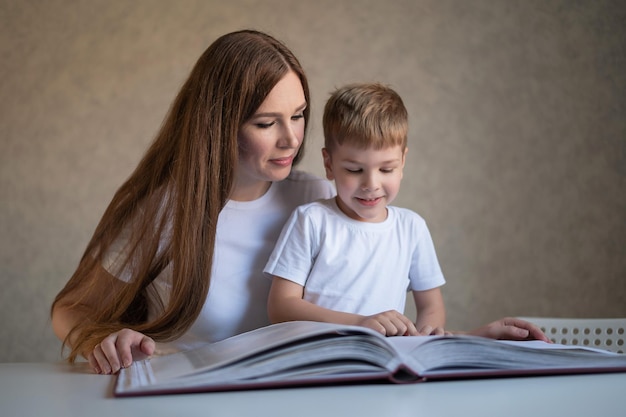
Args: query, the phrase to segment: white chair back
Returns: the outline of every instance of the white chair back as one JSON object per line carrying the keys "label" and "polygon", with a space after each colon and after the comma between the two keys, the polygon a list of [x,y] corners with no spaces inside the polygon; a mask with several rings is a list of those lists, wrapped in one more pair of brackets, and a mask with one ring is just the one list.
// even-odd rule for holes
{"label": "white chair back", "polygon": [[626,318],[612,318],[590,319],[534,317],[519,317],[540,327],[544,332],[553,342],[568,345],[577,345],[596,348],[603,349],[622,354],[626,353]]}

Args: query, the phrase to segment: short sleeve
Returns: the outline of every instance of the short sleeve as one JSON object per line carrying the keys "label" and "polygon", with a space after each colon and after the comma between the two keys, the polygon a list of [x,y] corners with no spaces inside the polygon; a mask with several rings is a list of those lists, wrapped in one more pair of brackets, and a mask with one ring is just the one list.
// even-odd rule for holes
{"label": "short sleeve", "polygon": [[417,236],[417,243],[415,246],[410,269],[410,290],[421,291],[435,288],[445,284],[445,279],[439,264],[433,240],[425,222],[420,217],[420,221],[415,224],[415,232]]}
{"label": "short sleeve", "polygon": [[299,207],[291,215],[283,228],[273,251],[263,271],[268,275],[277,276],[289,280],[304,286],[313,264],[318,245],[315,241],[314,227],[303,208]]}

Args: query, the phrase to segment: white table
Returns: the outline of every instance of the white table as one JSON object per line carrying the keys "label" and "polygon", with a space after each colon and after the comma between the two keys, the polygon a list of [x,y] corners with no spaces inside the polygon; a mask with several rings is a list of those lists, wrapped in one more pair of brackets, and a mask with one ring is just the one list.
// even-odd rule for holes
{"label": "white table", "polygon": [[408,385],[362,385],[284,389],[126,398],[113,398],[112,390],[115,377],[92,374],[85,366],[47,363],[0,363],[0,417],[25,416],[49,417],[62,416],[112,416],[116,417],[201,416],[270,416],[274,417],[341,416],[346,417],[461,416],[586,416],[626,416],[626,373],[471,380],[421,383]]}

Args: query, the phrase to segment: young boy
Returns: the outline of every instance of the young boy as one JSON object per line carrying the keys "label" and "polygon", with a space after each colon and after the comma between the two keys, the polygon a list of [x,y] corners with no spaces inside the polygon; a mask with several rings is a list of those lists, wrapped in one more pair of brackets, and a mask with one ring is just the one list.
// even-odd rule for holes
{"label": "young boy", "polygon": [[[445,310],[440,288],[445,282],[427,226],[419,215],[407,209],[389,206],[399,192],[407,150],[408,115],[402,100],[394,90],[379,84],[352,84],[339,89],[332,94],[325,107],[323,121],[326,147],[322,150],[327,179],[335,181],[337,196],[333,199],[317,201],[297,208],[286,224],[264,271],[274,277],[268,301],[268,313],[271,321],[308,320],[367,326],[387,336],[444,334]],[[418,314],[415,323],[403,314],[408,289],[413,293]]]}

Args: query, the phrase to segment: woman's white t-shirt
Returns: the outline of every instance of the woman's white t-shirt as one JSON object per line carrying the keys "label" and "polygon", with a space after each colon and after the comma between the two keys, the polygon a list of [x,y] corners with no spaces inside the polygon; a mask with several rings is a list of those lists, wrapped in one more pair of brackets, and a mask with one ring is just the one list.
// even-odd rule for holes
{"label": "woman's white t-shirt", "polygon": [[[267,192],[257,200],[246,202],[229,201],[219,215],[212,274],[208,297],[198,318],[186,333],[175,341],[159,345],[157,349],[163,353],[191,348],[207,342],[213,342],[269,324],[267,313],[267,298],[271,282],[263,275],[263,269],[276,242],[286,220],[297,206],[317,200],[332,197],[335,193],[332,183],[308,173],[293,171],[287,179],[272,183]],[[168,266],[152,283],[163,302],[167,303],[171,285],[172,268]],[[153,302],[149,306],[149,316],[154,317],[159,314],[159,303]],[[119,277],[126,281],[130,277]],[[117,253],[109,258],[116,258]]]}

